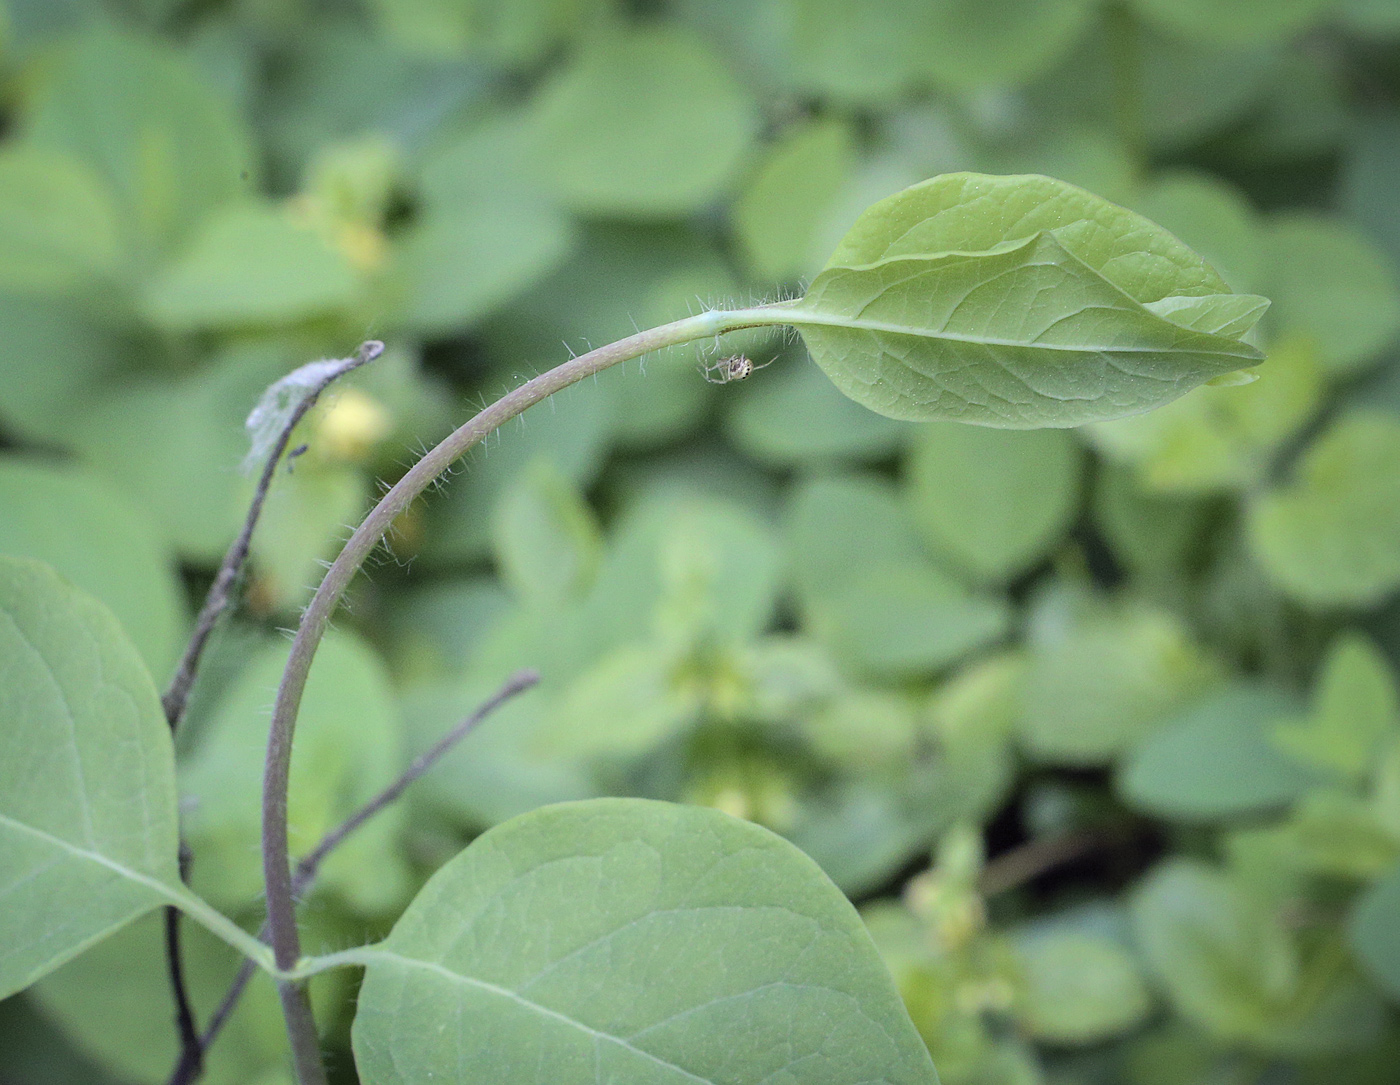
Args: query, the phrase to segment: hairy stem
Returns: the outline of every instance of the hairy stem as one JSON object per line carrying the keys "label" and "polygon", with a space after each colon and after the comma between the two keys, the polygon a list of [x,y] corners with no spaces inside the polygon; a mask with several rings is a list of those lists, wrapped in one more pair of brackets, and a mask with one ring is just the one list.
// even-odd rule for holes
{"label": "hairy stem", "polygon": [[[297,861],[292,881],[294,898],[301,898],[314,882],[322,862],[345,839],[374,815],[388,806],[505,702],[538,684],[539,674],[531,670],[522,670],[513,675],[499,690],[419,757],[392,783],[337,827],[327,832],[313,849]],[[257,969],[255,962],[246,958],[225,996],[212,1015],[199,1043],[200,1051],[207,1051],[227,1021]],[[181,1065],[177,1065],[168,1085],[182,1085]],[[266,938],[266,923],[259,933],[259,938]]]}
{"label": "hairy stem", "polygon": [[[276,964],[283,971],[294,969],[301,955],[296,921],[287,831],[287,797],[295,720],[316,649],[339,602],[360,567],[416,498],[470,448],[507,421],[560,390],[614,365],[657,350],[747,327],[784,323],[781,316],[758,309],[735,312],[713,311],[645,331],[577,357],[521,385],[473,417],[420,459],[366,516],[332,564],[303,615],[278,690],[270,728],[263,783],[262,849],[270,939]],[[284,1014],[289,1029],[311,1030],[311,1036],[294,1038],[294,1051],[305,1051],[314,1046],[314,1031],[289,994],[283,998]],[[297,1063],[300,1085],[318,1085],[325,1076]]]}

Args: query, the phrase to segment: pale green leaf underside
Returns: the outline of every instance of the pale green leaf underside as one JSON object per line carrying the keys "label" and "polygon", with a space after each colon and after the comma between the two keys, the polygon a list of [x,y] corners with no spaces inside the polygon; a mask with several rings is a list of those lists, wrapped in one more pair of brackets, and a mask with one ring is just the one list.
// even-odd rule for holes
{"label": "pale green leaf underside", "polygon": [[[910,420],[952,419],[1006,428],[1062,427],[1138,413],[1168,402],[1208,379],[1261,360],[1259,351],[1230,337],[1193,329],[1148,309],[1067,249],[1053,233],[1044,232],[990,252],[887,257],[861,266],[827,267],[803,299],[783,309],[784,319],[798,327],[813,357],[843,392],[879,413]],[[1180,307],[1195,322],[1237,326],[1263,308],[1233,301],[1214,306],[1204,297]]]}
{"label": "pale green leaf underside", "polygon": [[35,561],[0,558],[0,998],[21,989],[117,927],[178,894],[176,813],[173,750],[152,680],[117,622],[105,608]]}
{"label": "pale green leaf underside", "polygon": [[366,951],[367,971],[353,1033],[358,1070],[367,1085],[421,1081],[580,1085],[598,1083],[748,1083],[761,1081],[931,1083],[937,1080],[927,1054],[854,910],[809,858],[767,831],[711,810],[634,800],[603,799],[544,808],[489,831],[431,879],[380,949]]}

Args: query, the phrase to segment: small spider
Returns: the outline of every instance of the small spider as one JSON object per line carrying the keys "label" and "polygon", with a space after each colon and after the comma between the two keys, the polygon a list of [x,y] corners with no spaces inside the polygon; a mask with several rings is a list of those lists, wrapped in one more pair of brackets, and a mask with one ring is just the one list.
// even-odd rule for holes
{"label": "small spider", "polygon": [[748,358],[741,354],[721,359],[710,365],[701,365],[701,371],[706,380],[712,383],[722,384],[745,379],[758,369],[765,368],[771,361],[757,366]]}

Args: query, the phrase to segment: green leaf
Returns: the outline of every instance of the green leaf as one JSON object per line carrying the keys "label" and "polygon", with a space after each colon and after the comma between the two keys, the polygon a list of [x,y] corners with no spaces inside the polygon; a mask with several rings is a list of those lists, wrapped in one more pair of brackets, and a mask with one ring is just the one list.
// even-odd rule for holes
{"label": "green leaf", "polygon": [[915,756],[917,742],[916,707],[906,694],[884,690],[855,688],[840,691],[818,709],[804,713],[797,721],[799,730],[818,756],[846,771],[905,765]]}
{"label": "green leaf", "polygon": [[836,118],[813,120],[784,133],[769,151],[733,205],[734,232],[755,278],[768,281],[789,281],[819,269],[823,260],[815,248],[824,219],[850,177],[856,163],[855,135],[850,124]]}
{"label": "green leaf", "polygon": [[1117,781],[1118,789],[1131,804],[1154,816],[1191,821],[1213,821],[1281,807],[1300,797],[1319,781],[1316,775],[1282,755],[1269,742],[1271,726],[1295,709],[1288,698],[1271,689],[1238,686],[1220,691],[1152,734],[1122,765]]}
{"label": "green leaf", "polygon": [[937,82],[956,89],[1018,83],[1039,74],[1064,55],[1087,26],[1095,6],[1093,0],[932,0],[928,4],[924,40],[929,46],[923,63]]}
{"label": "green leaf", "polygon": [[812,597],[853,574],[861,567],[912,566],[926,560],[905,508],[893,486],[877,475],[852,473],[813,477],[800,482],[788,500],[785,521],[793,577],[799,593]]}
{"label": "green leaf", "polygon": [[1370,362],[1400,334],[1400,280],[1391,261],[1369,238],[1338,220],[1314,214],[1294,213],[1272,219],[1265,236],[1268,263],[1265,284],[1276,305],[1269,318],[1284,332],[1312,337],[1325,369],[1332,374],[1346,374]]}
{"label": "green leaf", "polygon": [[1400,421],[1388,414],[1358,410],[1341,415],[1309,446],[1295,466],[1291,483],[1263,493],[1247,510],[1250,547],[1270,578],[1288,595],[1310,607],[1372,606],[1400,584],[1400,489],[1394,482],[1400,475]]}
{"label": "green leaf", "polygon": [[1375,767],[1384,741],[1400,733],[1400,699],[1390,664],[1369,639],[1358,633],[1343,633],[1332,643],[1317,682],[1312,711],[1305,719],[1281,722],[1273,731],[1275,745],[1302,763],[1331,771],[1348,778],[1359,779]]}
{"label": "green leaf", "polygon": [[1317,18],[1324,9],[1332,5],[1332,0],[1233,0],[1223,3],[1218,0],[1133,0],[1134,5],[1146,16],[1159,22],[1165,29],[1189,38],[1197,38],[1209,42],[1252,42],[1274,40],[1293,34]]}
{"label": "green leaf", "polygon": [[1141,886],[1131,906],[1138,945],[1180,1014],[1224,1040],[1249,1040],[1269,1031],[1294,997],[1301,969],[1295,948],[1281,924],[1257,906],[1215,869],[1195,861],[1175,858],[1158,867]]}
{"label": "green leaf", "polygon": [[1180,569],[1201,539],[1209,510],[1201,501],[1145,492],[1132,472],[1103,464],[1096,477],[1092,505],[1095,526],[1103,533],[1115,556],[1136,575],[1155,577],[1170,576]]}
{"label": "green leaf", "polygon": [[949,423],[929,423],[916,430],[908,461],[907,493],[914,521],[933,551],[948,558],[951,565],[979,581],[1006,582],[1023,572],[1041,558],[1062,538],[1078,510],[1082,456],[1070,435],[1052,430],[1031,433],[997,432]]}
{"label": "green leaf", "polygon": [[639,639],[667,642],[693,650],[740,644],[770,627],[780,587],[781,559],[776,538],[766,521],[733,501],[684,490],[662,491],[633,507],[618,528],[582,613],[580,631],[597,650]]}
{"label": "green leaf", "polygon": [[395,270],[401,278],[402,305],[393,317],[411,331],[432,336],[467,327],[522,292],[559,265],[575,242],[572,221],[556,209],[528,195],[511,199],[483,199],[426,212],[414,225],[395,252]]}
{"label": "green leaf", "polygon": [[[592,774],[576,761],[552,756],[552,751],[542,750],[535,738],[543,721],[542,692],[531,692],[515,698],[499,708],[436,765],[408,795],[409,804],[469,830],[480,830],[547,804],[595,797],[601,791]],[[481,666],[459,681],[421,686],[407,692],[401,703],[405,724],[406,756],[418,756],[501,687],[500,671]],[[547,683],[551,674],[542,672]]]}
{"label": "green leaf", "polygon": [[792,5],[773,5],[787,21],[785,28],[785,58],[797,90],[854,105],[882,105],[891,103],[924,81],[928,54],[935,46],[927,0],[800,0]]}
{"label": "green leaf", "polygon": [[654,26],[615,31],[590,42],[540,92],[534,108],[546,171],[559,197],[576,210],[596,215],[662,217],[693,212],[720,196],[731,181],[757,130],[756,105],[705,42],[676,27]]}
{"label": "green leaf", "polygon": [[[332,633],[321,643],[302,702],[292,763],[289,812],[292,854],[302,854],[397,777],[401,761],[398,717],[384,665],[362,642],[346,633]],[[186,832],[194,851],[207,859],[193,867],[194,886],[230,909],[247,908],[264,888],[259,846],[261,822],[261,772],[267,741],[269,691],[275,689],[286,662],[287,649],[270,645],[249,662],[217,706],[191,757],[181,765],[180,788],[191,800]],[[409,886],[397,838],[403,823],[402,807],[384,811],[348,839],[324,863],[317,887],[334,893],[360,912],[378,914],[400,904]]]}
{"label": "green leaf", "polygon": [[267,603],[276,609],[289,609],[304,604],[320,577],[324,562],[334,558],[348,533],[347,525],[356,524],[369,505],[367,482],[361,470],[353,464],[317,461],[309,455],[290,473],[282,472],[269,493],[252,546],[254,565]]}
{"label": "green leaf", "polygon": [[182,331],[216,328],[283,324],[325,315],[350,306],[359,298],[361,283],[350,262],[309,224],[296,222],[287,209],[268,204],[240,203],[225,207],[203,220],[190,243],[173,265],[153,281],[142,302],[149,318],[162,327]]}
{"label": "green leaf", "polygon": [[726,418],[726,433],[742,452],[764,463],[778,467],[803,466],[834,460],[866,461],[884,458],[895,452],[909,435],[912,427],[871,412],[840,393],[802,351],[794,349],[779,356],[771,371],[746,381],[744,387],[735,391],[733,406]]}
{"label": "green leaf", "polygon": [[1388,0],[1342,0],[1339,15],[1343,22],[1362,32],[1380,35],[1400,33],[1400,11]]}
{"label": "green leaf", "polygon": [[237,470],[249,449],[244,419],[265,388],[294,366],[294,357],[284,345],[235,348],[209,359],[201,369],[175,380],[158,376],[131,377],[98,388],[86,404],[71,412],[63,428],[88,468],[128,495],[149,514],[166,541],[182,558],[210,566],[217,565],[244,521],[253,483]]}
{"label": "green leaf", "polygon": [[1097,1043],[1127,1031],[1142,1021],[1151,1008],[1150,997],[1133,957],[1113,939],[1084,932],[1053,930],[1021,937],[1016,947],[1025,985],[1021,1010],[1026,1027],[1036,1039],[1055,1044],[1083,1045]]}
{"label": "green leaf", "polygon": [[1227,182],[1208,174],[1182,171],[1160,174],[1150,186],[1132,201],[1134,209],[1167,229],[1202,255],[1234,290],[1246,291],[1260,288],[1266,260],[1265,231],[1245,196]]}
{"label": "green leaf", "polygon": [[1306,424],[1322,403],[1323,381],[1313,340],[1295,338],[1281,341],[1269,349],[1269,360],[1256,381],[1240,386],[1201,387],[1147,415],[1097,423],[1086,429],[1091,441],[1111,459],[1133,465],[1139,478],[1149,489],[1182,493],[1198,493],[1254,487],[1264,479],[1280,446]]}
{"label": "green leaf", "polygon": [[804,615],[813,632],[828,643],[844,662],[859,672],[889,679],[931,673],[1004,637],[1010,625],[1010,611],[1003,600],[972,594],[933,566],[923,563],[910,566],[890,565],[858,570],[807,603]]}
{"label": "green leaf", "polygon": [[502,578],[518,599],[545,606],[556,605],[580,597],[593,582],[602,546],[600,527],[582,494],[547,459],[534,462],[508,486],[494,513],[492,528],[495,554]]}
{"label": "green leaf", "polygon": [[99,173],[117,200],[123,224],[151,257],[170,251],[211,210],[250,191],[253,162],[249,136],[239,119],[170,43],[92,29],[67,46],[47,71],[24,121],[27,137],[37,144],[67,152]]}
{"label": "green leaf", "polygon": [[1289,820],[1277,830],[1281,842],[1288,848],[1291,864],[1301,870],[1334,878],[1367,881],[1385,873],[1400,859],[1400,833],[1383,823],[1374,805],[1349,790],[1320,789],[1308,793],[1294,810]]}
{"label": "green leaf", "polygon": [[0,154],[0,288],[30,294],[70,294],[106,284],[115,276],[123,253],[117,212],[100,179],[82,163],[66,155],[23,144],[8,143]]}
{"label": "green leaf", "polygon": [[151,678],[111,612],[36,561],[0,558],[0,747],[0,888],[6,951],[0,955],[0,999],[18,991],[132,919],[170,899],[178,882],[174,760],[170,734]]}
{"label": "green leaf", "polygon": [[935,1082],[929,1057],[854,910],[809,858],[767,831],[711,810],[631,800],[599,800],[546,808],[491,830],[433,877],[381,945],[365,952],[368,965],[353,1033],[357,1067],[367,1085],[412,1081],[485,1082],[720,1082],[761,1080]]}
{"label": "green leaf", "polygon": [[783,308],[784,319],[798,327],[814,358],[844,393],[881,413],[911,420],[953,419],[1006,428],[1066,426],[1137,413],[1168,402],[1205,381],[1261,359],[1258,351],[1237,339],[1263,313],[1263,300],[1234,295],[1200,257],[1143,218],[1064,183],[1044,178],[953,174],[920,183],[872,206],[857,221],[804,298]]}
{"label": "green leaf", "polygon": [[[79,1048],[132,1085],[159,1085],[168,1080],[179,1054],[178,1037],[166,1008],[171,999],[161,917],[152,914],[133,923],[43,979],[30,993],[46,1017],[53,1019]],[[213,1085],[243,1085],[261,1081],[260,1074],[287,1064],[287,1042],[273,983],[258,973],[220,1038],[207,1052],[203,1079]],[[181,944],[185,979],[198,1021],[205,1023],[237,973],[241,958],[195,924],[183,926]]]}
{"label": "green leaf", "polygon": [[1216,679],[1216,668],[1192,641],[1186,629],[1168,614],[1148,608],[1130,606],[1117,613],[1094,614],[1056,636],[1033,643],[1019,730],[1023,744],[1036,758],[1058,764],[1086,766],[1104,763],[1141,740],[1204,691]]}
{"label": "green leaf", "polygon": [[432,0],[371,0],[371,5],[387,38],[408,51],[432,57],[453,58],[464,52],[503,64],[526,65],[536,62],[552,46],[579,29],[580,24],[597,6],[596,0]]}
{"label": "green leaf", "polygon": [[176,573],[174,557],[139,511],[94,475],[72,468],[16,456],[0,456],[0,506],[6,513],[0,520],[0,553],[41,560],[110,607],[153,674],[164,677],[173,666],[182,647],[187,619],[183,590]]}
{"label": "green leaf", "polygon": [[35,443],[67,443],[76,407],[90,395],[100,379],[130,364],[131,345],[119,329],[83,316],[71,301],[0,294],[0,325],[5,328],[6,350],[0,354],[0,384],[6,391],[0,399],[0,423],[8,433]]}
{"label": "green leaf", "polygon": [[862,673],[894,678],[929,673],[1001,638],[1010,624],[1009,608],[999,597],[972,593],[931,563],[920,549],[891,487],[873,478],[839,477],[810,481],[793,498],[787,515],[793,564],[804,621],[849,666]]}
{"label": "green leaf", "polygon": [[1400,868],[1396,868],[1374,884],[1356,901],[1347,927],[1351,943],[1361,963],[1370,975],[1394,1001],[1400,1001],[1400,925],[1395,921],[1400,912]]}
{"label": "green leaf", "polygon": [[697,720],[703,702],[698,687],[685,681],[684,660],[665,647],[645,643],[622,646],[611,651],[573,681],[561,694],[546,723],[535,736],[534,747],[541,755],[586,759],[643,752]]}

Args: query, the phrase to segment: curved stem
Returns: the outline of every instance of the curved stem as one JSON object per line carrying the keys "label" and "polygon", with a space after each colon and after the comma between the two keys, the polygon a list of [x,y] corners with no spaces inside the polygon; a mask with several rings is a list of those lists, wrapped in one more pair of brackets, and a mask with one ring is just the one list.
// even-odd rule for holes
{"label": "curved stem", "polygon": [[[365,517],[331,565],[303,615],[278,690],[271,722],[264,774],[262,844],[269,931],[275,964],[283,973],[295,969],[301,954],[296,922],[287,830],[287,799],[295,720],[316,649],[342,596],[365,560],[382,541],[399,515],[462,455],[498,427],[552,394],[612,366],[662,348],[719,335],[729,331],[784,322],[779,312],[768,314],[762,307],[738,312],[709,312],[646,331],[576,357],[516,388],[460,427],[419,460]],[[300,1085],[312,1085],[324,1081],[324,1069],[308,1065],[316,1038],[304,997],[297,998],[298,985],[286,980],[278,986],[283,992],[284,1016],[293,1039]]]}
{"label": "curved stem", "polygon": [[[338,826],[325,834],[317,845],[297,862],[292,881],[294,898],[301,898],[313,883],[325,858],[349,836],[376,814],[387,807],[505,702],[537,684],[539,677],[533,670],[521,670],[512,675],[499,690],[422,754],[392,783]],[[198,1041],[198,1050],[202,1053],[210,1047],[228,1020],[257,968],[255,961],[246,959]],[[331,957],[306,959],[287,979],[300,980],[338,965]],[[186,1085],[184,1056],[167,1085]],[[265,924],[258,937],[263,940],[267,934]]]}

